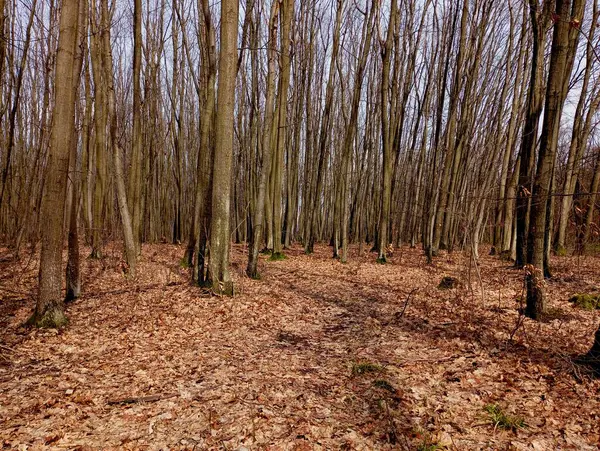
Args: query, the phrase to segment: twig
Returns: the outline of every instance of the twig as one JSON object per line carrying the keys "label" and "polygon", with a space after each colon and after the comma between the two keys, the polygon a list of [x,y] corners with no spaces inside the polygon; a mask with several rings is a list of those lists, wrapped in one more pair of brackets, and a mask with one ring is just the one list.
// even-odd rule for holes
{"label": "twig", "polygon": [[108,401],[108,405],[122,405],[140,403],[154,402],[175,397],[178,394],[174,393],[168,393],[170,394],[165,394],[151,395],[142,397],[128,398],[117,400]]}
{"label": "twig", "polygon": [[11,348],[8,346],[1,344],[0,343],[0,348],[6,351],[10,352],[14,352],[16,351],[12,348]]}
{"label": "twig", "polygon": [[397,319],[401,319],[403,316],[406,310],[411,297],[414,293],[418,291],[419,290],[415,288],[409,293],[406,299],[402,310],[400,314],[397,318]]}

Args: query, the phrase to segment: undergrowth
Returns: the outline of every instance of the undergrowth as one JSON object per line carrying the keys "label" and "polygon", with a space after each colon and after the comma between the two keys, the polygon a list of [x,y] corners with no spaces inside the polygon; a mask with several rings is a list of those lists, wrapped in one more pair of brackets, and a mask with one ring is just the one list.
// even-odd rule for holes
{"label": "undergrowth", "polygon": [[491,422],[495,428],[499,428],[507,430],[510,430],[514,432],[518,430],[527,427],[523,417],[519,416],[511,415],[503,411],[501,407],[496,404],[489,404],[484,407],[484,409],[488,414]]}

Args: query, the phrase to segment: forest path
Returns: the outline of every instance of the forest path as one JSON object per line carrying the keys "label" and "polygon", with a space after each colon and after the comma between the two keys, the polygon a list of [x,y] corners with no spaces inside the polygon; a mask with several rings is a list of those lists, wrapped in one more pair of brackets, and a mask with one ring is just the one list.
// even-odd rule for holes
{"label": "forest path", "polygon": [[[189,284],[188,270],[176,265],[184,251],[182,246],[145,245],[137,281],[126,281],[120,270],[120,252],[114,248],[103,261],[83,260],[84,296],[68,309],[71,325],[63,331],[28,331],[18,327],[32,310],[35,290],[36,262],[3,263],[2,291],[4,360],[0,360],[0,442],[9,449],[25,443],[37,448],[202,449],[412,449],[422,445],[442,444],[451,449],[597,449],[600,442],[600,382],[578,381],[568,358],[589,348],[599,315],[574,309],[566,301],[572,293],[589,289],[600,281],[600,258],[556,260],[558,279],[550,283],[550,300],[558,319],[541,324],[526,321],[514,332],[519,320],[515,298],[521,294],[522,275],[494,257],[482,256],[480,269],[486,302],[482,302],[475,268],[471,266],[472,291],[469,286],[469,259],[460,253],[438,258],[433,266],[426,265],[420,249],[398,249],[388,265],[377,265],[372,254],[356,255],[359,249],[352,248],[348,265],[331,259],[329,247],[318,246],[315,255],[306,256],[298,245],[287,251],[287,261],[271,262],[262,255],[259,269],[263,278],[257,282],[244,277],[245,248],[235,244],[232,253],[232,266],[238,292],[235,298],[219,298]],[[527,427],[516,432],[493,428],[484,407],[496,403],[509,412],[524,416]],[[462,286],[448,291],[436,288],[443,276],[459,277]]]}

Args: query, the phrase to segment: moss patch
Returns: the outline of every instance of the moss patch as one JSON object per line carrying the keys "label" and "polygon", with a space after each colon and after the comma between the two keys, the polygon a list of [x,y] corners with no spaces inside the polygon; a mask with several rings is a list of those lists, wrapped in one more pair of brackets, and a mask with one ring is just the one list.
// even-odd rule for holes
{"label": "moss patch", "polygon": [[388,391],[392,393],[396,393],[396,389],[387,381],[385,380],[376,380],[373,382],[373,386]]}
{"label": "moss patch", "polygon": [[438,289],[442,289],[443,290],[455,288],[458,286],[458,279],[457,279],[453,277],[445,276],[441,281],[438,286]]}
{"label": "moss patch", "polygon": [[600,294],[583,293],[573,295],[568,301],[574,304],[578,307],[587,310],[593,310],[600,309]]}
{"label": "moss patch", "polygon": [[287,256],[283,253],[277,252],[273,252],[275,253],[272,253],[269,259],[269,261],[282,261],[287,259]]}
{"label": "moss patch", "polygon": [[561,246],[560,246],[555,250],[555,254],[556,256],[560,256],[562,257],[567,256],[567,250],[565,247]]}
{"label": "moss patch", "polygon": [[383,371],[383,367],[377,364],[369,362],[358,362],[353,364],[352,369],[352,376],[357,376],[369,373],[374,373]]}
{"label": "moss patch", "polygon": [[59,329],[68,326],[68,320],[62,309],[56,306],[49,306],[41,315],[37,311],[26,321],[26,326],[49,329],[52,328]]}

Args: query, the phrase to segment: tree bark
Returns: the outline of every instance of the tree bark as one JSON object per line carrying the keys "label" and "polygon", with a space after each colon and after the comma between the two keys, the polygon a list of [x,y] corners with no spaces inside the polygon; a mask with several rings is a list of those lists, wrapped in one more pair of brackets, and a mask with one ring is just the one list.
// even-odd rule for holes
{"label": "tree bark", "polygon": [[234,291],[233,282],[229,270],[231,179],[231,174],[233,147],[233,117],[234,113],[237,51],[237,44],[239,8],[238,0],[222,0],[221,7],[221,44],[219,64],[218,92],[216,126],[216,141],[215,156],[213,166],[213,183],[210,260],[209,275],[213,291],[218,294],[233,296]]}
{"label": "tree bark", "polygon": [[64,221],[64,211],[66,200],[67,176],[71,147],[70,142],[74,133],[75,100],[74,63],[78,32],[79,0],[63,0],[59,25],[59,36],[57,56],[54,118],[51,132],[44,194],[42,200],[42,216],[46,222],[42,230],[42,244],[40,261],[38,298],[35,310],[28,323],[39,327],[61,327],[67,324],[61,292],[62,284],[62,260]]}
{"label": "tree bark", "polygon": [[563,89],[565,78],[570,76],[570,70],[567,66],[567,59],[569,55],[569,39],[571,0],[557,0],[556,9],[559,19],[555,20],[546,94],[542,131],[537,169],[532,192],[531,214],[529,227],[527,247],[527,259],[528,265],[526,315],[533,319],[542,319],[546,309],[544,283],[543,279],[544,269],[544,245],[546,226],[548,197],[550,194],[552,171],[556,154],[556,144],[564,100]]}

